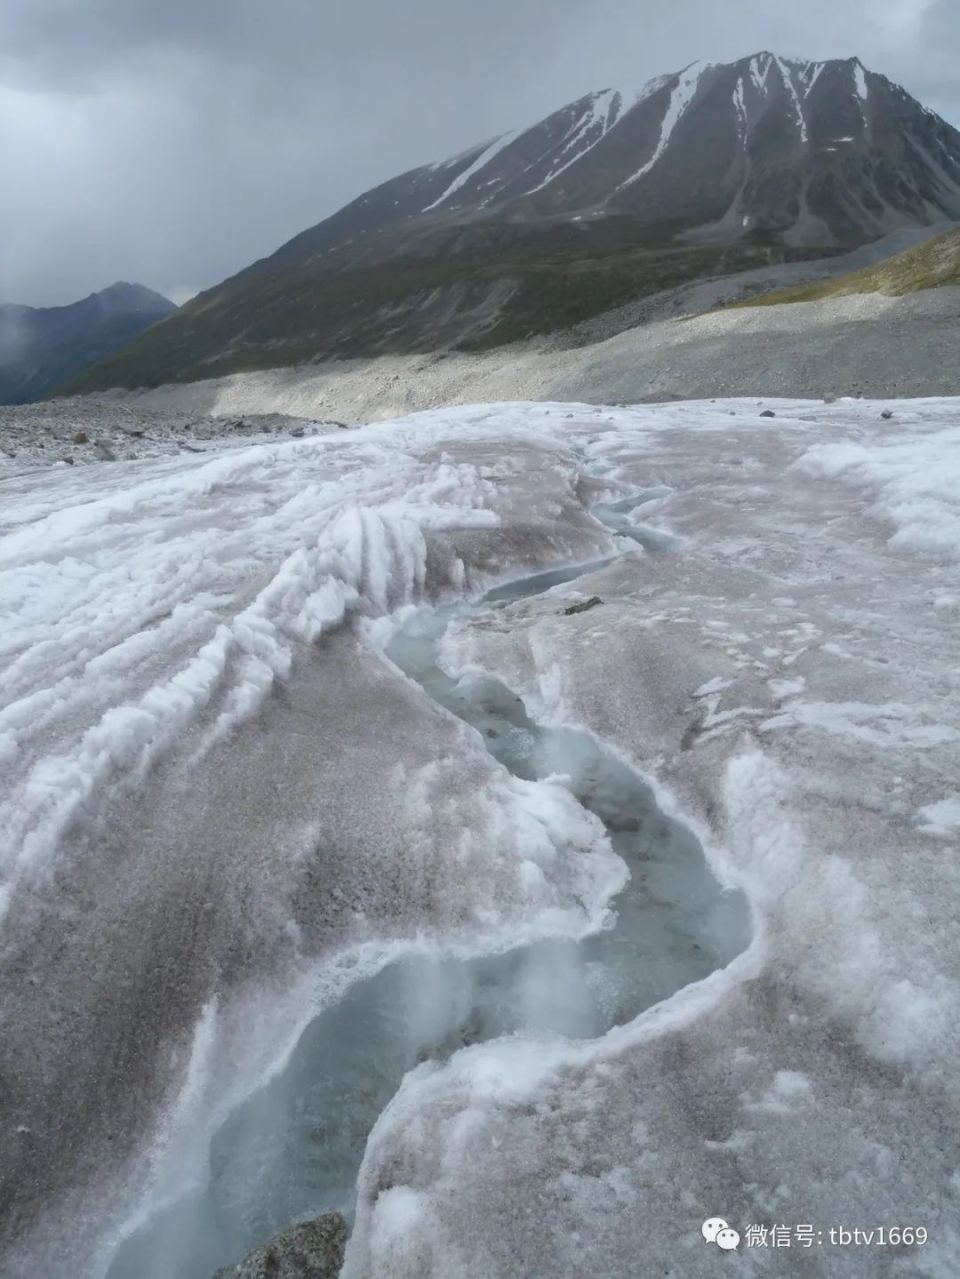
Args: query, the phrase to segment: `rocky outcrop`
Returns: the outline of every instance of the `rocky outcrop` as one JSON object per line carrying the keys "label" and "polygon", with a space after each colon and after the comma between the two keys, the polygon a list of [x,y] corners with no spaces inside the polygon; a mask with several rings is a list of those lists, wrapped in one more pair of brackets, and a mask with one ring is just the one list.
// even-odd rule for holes
{"label": "rocky outcrop", "polygon": [[334,1213],[321,1216],[311,1221],[289,1227],[237,1265],[225,1267],[217,1271],[213,1279],[336,1279],[342,1267],[347,1236],[346,1222],[341,1214]]}
{"label": "rocky outcrop", "polygon": [[585,612],[604,603],[599,597],[593,596],[585,600],[572,605],[563,609],[563,615],[568,616]]}

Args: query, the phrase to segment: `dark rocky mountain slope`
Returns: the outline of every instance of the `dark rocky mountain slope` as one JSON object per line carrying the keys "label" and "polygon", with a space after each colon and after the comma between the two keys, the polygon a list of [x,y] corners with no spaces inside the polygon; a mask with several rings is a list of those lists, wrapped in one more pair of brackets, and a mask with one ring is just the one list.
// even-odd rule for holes
{"label": "dark rocky mountain slope", "polygon": [[76,376],[120,349],[145,330],[177,309],[171,301],[142,286],[119,283],[75,303],[61,307],[43,308],[0,304],[0,404],[20,404],[40,399],[67,379]]}
{"label": "dark rocky mountain slope", "polygon": [[960,218],[960,133],[896,85],[852,59],[815,63],[784,59],[765,52],[728,65],[697,64],[655,80],[639,93],[608,89],[569,104],[536,125],[387,181],[231,279],[199,296],[170,321],[77,383],[77,389],[147,385],[320,358],[457,347],[476,349],[567,326],[623,302],[696,278],[853,248],[895,231]]}

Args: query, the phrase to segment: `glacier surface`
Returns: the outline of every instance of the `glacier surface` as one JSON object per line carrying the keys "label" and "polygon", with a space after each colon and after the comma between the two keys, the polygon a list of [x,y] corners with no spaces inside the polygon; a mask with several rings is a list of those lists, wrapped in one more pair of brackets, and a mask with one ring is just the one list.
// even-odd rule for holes
{"label": "glacier surface", "polygon": [[0,477],[1,881],[3,1274],[104,1274],[131,1231],[211,1177],[211,1135],[292,1063],[305,1028],[390,964],[441,951],[467,960],[603,934],[623,878],[623,859],[567,783],[514,777],[470,725],[443,710],[385,656],[381,644],[415,608],[450,605],[558,564],[586,565],[582,575],[457,614],[438,642],[438,670],[457,686],[507,687],[544,731],[581,734],[648,779],[661,810],[694,830],[718,883],[747,895],[754,939],[740,957],[600,1034],[513,1033],[432,1057],[409,1072],[376,1121],[363,1154],[346,1276],[702,1276],[723,1263],[699,1235],[702,1220],[830,1227],[925,1226],[924,1248],[739,1249],[752,1273],[954,1276],[960,1269],[957,1051],[960,1025],[957,843],[960,412],[954,400],[901,401],[892,423],[871,402],[773,402],[774,419],[746,400],[622,408],[551,404],[479,404],[302,440]]}

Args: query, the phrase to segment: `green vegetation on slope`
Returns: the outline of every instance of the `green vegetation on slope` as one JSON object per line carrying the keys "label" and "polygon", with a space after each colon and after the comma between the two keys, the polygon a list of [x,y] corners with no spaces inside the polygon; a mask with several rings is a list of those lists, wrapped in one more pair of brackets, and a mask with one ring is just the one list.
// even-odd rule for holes
{"label": "green vegetation on slope", "polygon": [[567,327],[626,302],[701,277],[728,274],[788,259],[816,256],[817,251],[753,244],[693,248],[676,244],[668,227],[658,233],[627,218],[606,218],[593,224],[532,227],[514,223],[445,228],[391,253],[390,242],[366,242],[361,251],[303,255],[291,261],[275,256],[200,296],[117,355],[62,389],[60,393],[80,393],[115,387],[147,387],[329,359],[426,352],[449,348],[482,350]]}
{"label": "green vegetation on slope", "polygon": [[698,279],[727,275],[814,253],[790,252],[778,247],[741,244],[733,246],[696,248],[674,245],[638,246],[589,256],[563,255],[526,262],[514,278],[517,283],[512,296],[488,328],[457,343],[462,350],[488,350],[520,340],[563,330],[624,304]]}
{"label": "green vegetation on slope", "polygon": [[880,293],[891,296],[902,296],[912,292],[948,285],[960,285],[960,229],[955,229],[874,265],[852,273],[780,290],[732,304],[739,308],[807,302],[857,294]]}

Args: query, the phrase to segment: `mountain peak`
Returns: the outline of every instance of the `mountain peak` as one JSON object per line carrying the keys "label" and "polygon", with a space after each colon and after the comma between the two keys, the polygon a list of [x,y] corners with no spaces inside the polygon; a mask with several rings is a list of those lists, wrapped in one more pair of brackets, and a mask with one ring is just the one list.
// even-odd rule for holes
{"label": "mountain peak", "polygon": [[95,293],[89,295],[89,299],[98,299],[114,305],[139,306],[147,305],[160,310],[176,310],[175,304],[161,294],[142,285],[123,281],[118,281]]}
{"label": "mountain peak", "polygon": [[[608,88],[585,95],[534,126],[505,134],[460,164],[450,161],[431,170],[445,175],[418,209],[409,209],[405,216],[464,217],[597,216],[598,212],[627,212],[657,225],[686,223],[698,236],[731,241],[756,232],[790,236],[795,243],[856,244],[906,226],[923,225],[960,215],[960,135],[886,80],[867,70],[858,56],[820,61],[789,58],[763,49],[730,64],[693,61],[678,71],[652,79],[638,93]],[[904,188],[902,170],[912,174]]]}
{"label": "mountain peak", "polygon": [[177,310],[173,303],[145,286],[119,281],[72,304],[43,308],[0,304],[0,404],[21,403],[39,399],[60,383],[99,362],[148,328]]}
{"label": "mountain peak", "polygon": [[319,356],[425,349],[471,341],[489,345],[564,324],[703,272],[720,273],[760,260],[861,245],[891,233],[960,218],[960,133],[855,57],[822,61],[795,59],[762,50],[731,63],[692,62],[631,92],[611,87],[584,94],[539,121],[387,181],[184,309],[103,373],[106,385],[198,376]]}

